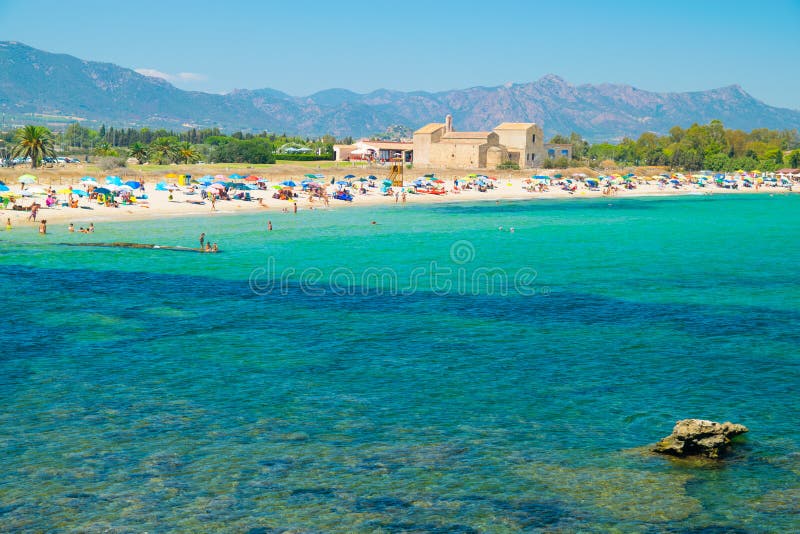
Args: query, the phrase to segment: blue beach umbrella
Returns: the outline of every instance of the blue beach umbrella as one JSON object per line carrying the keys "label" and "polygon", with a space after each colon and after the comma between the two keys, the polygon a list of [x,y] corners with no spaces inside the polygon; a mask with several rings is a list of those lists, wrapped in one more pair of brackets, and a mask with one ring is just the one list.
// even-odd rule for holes
{"label": "blue beach umbrella", "polygon": [[116,186],[122,185],[121,177],[117,176],[107,176],[106,179],[106,184],[113,185],[118,185]]}
{"label": "blue beach umbrella", "polygon": [[289,187],[296,187],[297,184],[294,181],[288,180],[283,182],[280,184]]}
{"label": "blue beach umbrella", "polygon": [[343,177],[345,178],[343,179],[347,180],[351,179],[356,178],[356,176],[351,174],[349,174]]}
{"label": "blue beach umbrella", "polygon": [[108,188],[104,188],[100,187],[102,188],[96,188],[94,192],[98,194],[103,194],[107,195],[111,193],[111,192]]}
{"label": "blue beach umbrella", "polygon": [[135,189],[139,189],[141,187],[141,183],[137,181],[128,181],[124,184],[131,188],[135,190]]}
{"label": "blue beach umbrella", "polygon": [[72,193],[75,195],[82,197],[84,197],[88,196],[88,193],[86,191],[77,189],[72,189]]}
{"label": "blue beach umbrella", "polygon": [[86,175],[87,176],[83,176],[80,180],[81,182],[90,181],[96,181],[94,177]]}
{"label": "blue beach umbrella", "polygon": [[350,185],[350,183],[346,181],[341,180],[339,181],[335,181],[336,185]]}
{"label": "blue beach umbrella", "polygon": [[228,177],[232,180],[238,180],[243,179],[243,176],[235,173],[233,174],[232,174]]}
{"label": "blue beach umbrella", "polygon": [[0,191],[5,192],[11,190],[4,184],[0,183]]}

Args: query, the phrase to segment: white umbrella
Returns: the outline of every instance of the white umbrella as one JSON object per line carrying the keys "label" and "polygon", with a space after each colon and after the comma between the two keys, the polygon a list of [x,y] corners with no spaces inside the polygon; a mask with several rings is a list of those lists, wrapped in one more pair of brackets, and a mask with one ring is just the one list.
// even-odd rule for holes
{"label": "white umbrella", "polygon": [[99,186],[99,183],[93,180],[86,180],[80,182],[80,185],[87,186]]}
{"label": "white umbrella", "polygon": [[24,174],[26,175],[23,175],[18,178],[18,182],[24,184],[29,184],[34,183],[36,182],[36,178],[35,176],[28,174]]}

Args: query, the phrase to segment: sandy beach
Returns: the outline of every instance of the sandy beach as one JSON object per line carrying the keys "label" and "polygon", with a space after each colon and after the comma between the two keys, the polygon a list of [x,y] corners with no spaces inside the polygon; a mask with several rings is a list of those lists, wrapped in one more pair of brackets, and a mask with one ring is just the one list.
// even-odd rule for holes
{"label": "sandy beach", "polygon": [[[16,205],[28,207],[35,201],[42,205],[36,220],[59,225],[73,223],[77,228],[90,223],[161,218],[208,216],[213,217],[254,212],[269,214],[293,210],[296,202],[298,212],[307,210],[403,204],[402,195],[383,195],[379,183],[390,175],[388,166],[354,167],[329,163],[329,167],[280,164],[260,167],[208,165],[178,166],[165,170],[153,170],[130,168],[105,173],[84,165],[70,166],[64,168],[32,169],[20,167],[0,170],[0,180],[6,183],[14,194],[20,193],[22,185],[17,182],[19,175],[30,173],[37,177],[37,182],[26,187],[61,190],[70,186],[79,187],[81,176],[92,175],[102,185],[106,174],[120,175],[123,180],[136,180],[144,183],[148,199],[133,204],[110,207],[82,197],[77,208],[66,207],[66,195],[59,194],[57,204],[49,208],[44,206],[44,196],[17,198]],[[682,184],[678,186],[636,179],[634,189],[619,187],[611,193],[576,180],[577,190],[569,192],[555,185],[549,186],[546,191],[530,191],[531,171],[482,171],[495,179],[490,181],[493,187],[485,191],[455,187],[455,180],[462,180],[472,172],[437,169],[414,169],[405,171],[404,183],[407,187],[420,175],[434,173],[441,181],[446,193],[442,195],[407,193],[405,204],[431,204],[485,201],[489,202],[549,199],[613,198],[676,195],[751,194],[785,194],[799,188],[772,187],[724,189],[712,185]],[[177,179],[165,177],[170,173],[191,175],[197,177],[207,174],[230,174],[235,172],[242,175],[254,174],[267,180],[266,189],[250,191],[251,201],[233,200],[217,200],[214,207],[198,194],[185,194],[185,187],[172,192],[154,190],[157,182],[177,183]],[[376,176],[378,187],[369,187],[364,195],[353,189],[353,202],[331,199],[327,208],[320,199],[311,199],[299,185],[293,189],[297,195],[294,201],[273,199],[274,186],[285,180],[292,180],[299,184],[306,173],[322,174],[324,183],[342,180],[346,175]],[[12,227],[39,224],[28,220],[30,212],[11,209],[0,210],[4,225],[9,217]],[[562,172],[566,176],[579,171],[591,176],[599,174],[588,169],[570,169]],[[327,185],[328,192],[336,191],[337,185]],[[663,169],[648,169],[644,172],[663,172]]]}

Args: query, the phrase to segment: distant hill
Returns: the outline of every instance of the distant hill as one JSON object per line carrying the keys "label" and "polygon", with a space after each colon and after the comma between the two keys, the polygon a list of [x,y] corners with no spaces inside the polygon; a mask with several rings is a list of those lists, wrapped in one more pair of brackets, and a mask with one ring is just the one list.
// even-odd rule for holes
{"label": "distant hill", "polygon": [[63,54],[48,53],[16,42],[0,42],[0,113],[16,118],[37,114],[61,121],[74,117],[115,126],[186,128],[215,126],[228,131],[240,129],[306,135],[327,134],[361,136],[399,126],[414,129],[452,113],[456,128],[463,130],[485,130],[505,121],[533,121],[544,125],[546,136],[576,132],[591,140],[612,140],[627,136],[637,137],[646,130],[664,134],[673,126],[720,120],[728,127],[749,130],[756,128],[787,129],[800,128],[800,111],[772,107],[750,96],[738,86],[686,93],[655,93],[624,85],[572,85],[552,74],[533,82],[437,92],[407,92],[379,90],[363,95],[344,89],[329,89],[304,97],[295,97],[273,89],[237,90],[225,95],[180,90],[162,79],[149,77],[113,64],[87,61]]}

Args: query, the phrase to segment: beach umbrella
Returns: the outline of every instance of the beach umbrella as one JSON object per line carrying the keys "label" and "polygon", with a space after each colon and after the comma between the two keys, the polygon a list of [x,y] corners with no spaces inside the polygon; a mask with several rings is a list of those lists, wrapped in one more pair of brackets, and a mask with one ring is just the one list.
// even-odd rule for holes
{"label": "beach umbrella", "polygon": [[281,183],[283,186],[290,187],[294,187],[297,185],[294,181],[288,180]]}
{"label": "beach umbrella", "polygon": [[377,178],[377,177],[373,175],[369,175],[368,178],[370,180],[376,180]]}
{"label": "beach umbrella", "polygon": [[11,190],[4,184],[0,184],[0,192],[5,192]]}
{"label": "beach umbrella", "polygon": [[359,182],[364,182],[368,181],[368,179],[363,177],[359,178],[358,179]]}
{"label": "beach umbrella", "polygon": [[95,189],[95,191],[93,192],[100,194],[106,194],[106,195],[111,193],[110,189],[103,187],[102,187]]}
{"label": "beach umbrella", "polygon": [[169,173],[165,175],[165,178],[171,179],[175,179],[179,176],[175,173]]}
{"label": "beach umbrella", "polygon": [[24,184],[29,184],[34,183],[38,180],[37,179],[36,177],[30,174],[23,174],[25,175],[21,175],[18,179],[18,182]]}
{"label": "beach umbrella", "polygon": [[122,185],[122,182],[119,176],[107,176],[106,179],[106,184],[120,186],[118,185]]}
{"label": "beach umbrella", "polygon": [[392,184],[393,183],[389,180],[385,180],[381,183],[385,186],[391,186]]}
{"label": "beach umbrella", "polygon": [[84,197],[88,196],[88,193],[86,192],[87,191],[74,189],[70,192],[72,192],[72,194],[82,197]]}
{"label": "beach umbrella", "polygon": [[67,187],[68,188],[63,188],[57,191],[58,194],[69,194],[72,192],[71,188]]}
{"label": "beach umbrella", "polygon": [[125,191],[132,192],[134,188],[126,184],[122,184],[124,185],[116,186],[116,190],[119,191]]}
{"label": "beach umbrella", "polygon": [[283,188],[283,186],[279,185],[273,185],[272,188],[277,189],[278,189],[278,190]]}
{"label": "beach umbrella", "polygon": [[233,174],[232,174],[228,177],[232,180],[239,180],[243,178],[244,177],[236,173]]}
{"label": "beach umbrella", "polygon": [[126,185],[132,189],[138,189],[140,188],[142,184],[140,182],[136,181],[129,181],[125,182],[125,186]]}
{"label": "beach umbrella", "polygon": [[254,175],[250,175],[246,177],[245,176],[244,180],[250,182],[257,182],[259,179],[259,177]]}
{"label": "beach umbrella", "polygon": [[336,185],[350,185],[349,182],[341,180],[339,181],[335,181]]}
{"label": "beach umbrella", "polygon": [[351,179],[356,178],[356,176],[351,174],[349,174],[343,177],[345,178],[343,179],[347,180]]}
{"label": "beach umbrella", "polygon": [[82,181],[80,185],[87,186],[95,186],[95,187],[99,185],[99,183],[94,180],[84,180],[86,181]]}
{"label": "beach umbrella", "polygon": [[305,174],[304,176],[310,179],[316,179],[317,177],[317,175],[313,174]]}
{"label": "beach umbrella", "polygon": [[84,176],[79,180],[82,182],[90,181],[94,182],[96,181],[94,177],[90,176],[86,175],[88,176]]}

